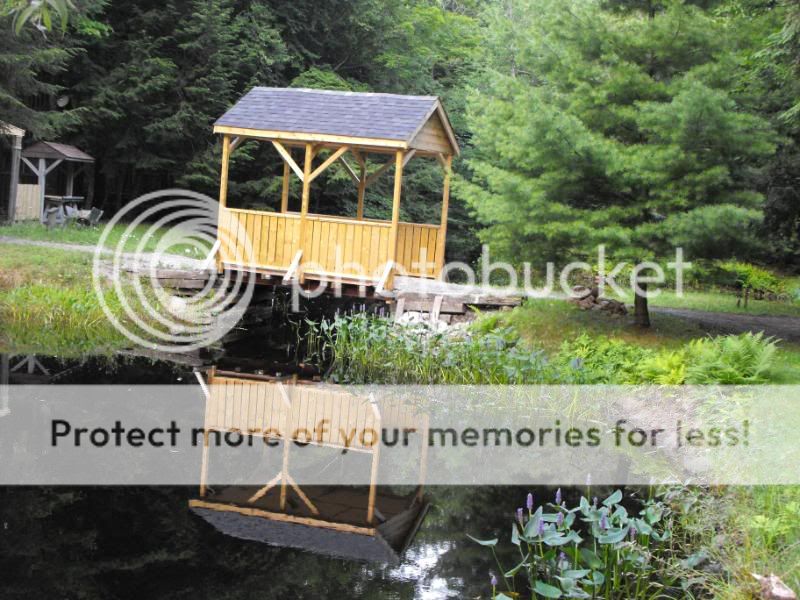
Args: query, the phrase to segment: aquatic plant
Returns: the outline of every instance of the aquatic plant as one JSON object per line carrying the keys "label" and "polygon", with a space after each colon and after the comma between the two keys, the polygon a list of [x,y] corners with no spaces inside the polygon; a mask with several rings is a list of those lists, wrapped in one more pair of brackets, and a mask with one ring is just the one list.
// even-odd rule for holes
{"label": "aquatic plant", "polygon": [[518,579],[524,578],[531,598],[600,598],[607,599],[652,598],[676,584],[670,570],[661,568],[672,557],[668,542],[671,538],[671,513],[667,505],[653,499],[637,503],[638,512],[631,513],[623,504],[623,493],[619,489],[600,502],[591,502],[583,495],[576,507],[566,508],[559,488],[554,502],[539,507],[534,511],[531,502],[526,513],[512,523],[510,541],[519,549],[520,561],[510,569],[502,568],[494,550],[499,539],[481,540],[468,536],[477,543],[490,548],[500,568],[506,592],[497,592],[497,584],[493,585],[492,598],[500,600],[522,596],[523,592],[517,589]]}

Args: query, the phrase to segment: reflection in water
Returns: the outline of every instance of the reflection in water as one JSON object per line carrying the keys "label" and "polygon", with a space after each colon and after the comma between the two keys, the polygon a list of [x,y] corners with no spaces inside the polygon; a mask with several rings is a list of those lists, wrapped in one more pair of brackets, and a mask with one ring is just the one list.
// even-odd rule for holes
{"label": "reflection in water", "polygon": [[[4,599],[52,598],[106,600],[178,598],[300,598],[424,599],[486,597],[489,571],[497,571],[490,553],[465,537],[467,533],[484,538],[497,536],[506,541],[513,512],[528,490],[503,487],[429,487],[426,494],[432,505],[414,540],[396,564],[381,564],[331,557],[291,548],[280,548],[226,536],[186,508],[190,499],[197,497],[195,488],[18,488],[0,488],[0,596]],[[197,385],[190,367],[132,357],[108,359],[91,357],[76,361],[37,357],[51,373],[61,373],[58,383],[183,383]],[[511,543],[497,549],[507,565],[515,564]]]}

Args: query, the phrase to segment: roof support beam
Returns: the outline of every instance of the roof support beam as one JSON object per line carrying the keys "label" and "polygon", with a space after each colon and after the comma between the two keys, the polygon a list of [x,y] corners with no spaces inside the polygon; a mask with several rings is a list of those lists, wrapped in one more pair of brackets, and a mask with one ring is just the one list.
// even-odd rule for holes
{"label": "roof support beam", "polygon": [[371,184],[387,170],[396,164],[396,160],[394,157],[389,160],[376,171],[367,177],[366,181],[367,185]]}
{"label": "roof support beam", "polygon": [[49,173],[63,162],[63,159],[58,159],[45,169],[45,174],[49,174]]}
{"label": "roof support beam", "polygon": [[358,184],[360,183],[360,179],[358,175],[342,155],[338,160],[342,165],[345,169],[349,176],[350,176],[354,183]]}
{"label": "roof support beam", "polygon": [[349,150],[349,146],[343,146],[339,148],[318,167],[310,174],[309,178],[309,182],[314,180],[332,164],[338,160]]}
{"label": "roof support beam", "polygon": [[[305,182],[303,169],[300,168],[291,156],[287,149],[278,141],[272,140],[273,145],[282,157],[303,183]],[[310,144],[306,144],[306,151],[308,155]]]}
{"label": "roof support beam", "polygon": [[416,149],[412,149],[406,153],[403,162],[403,167],[405,167],[411,159],[417,153]]}

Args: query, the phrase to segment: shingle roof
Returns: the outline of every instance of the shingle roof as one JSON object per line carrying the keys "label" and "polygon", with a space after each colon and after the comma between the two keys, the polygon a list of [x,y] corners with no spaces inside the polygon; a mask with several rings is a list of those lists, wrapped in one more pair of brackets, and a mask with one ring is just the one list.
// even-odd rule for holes
{"label": "shingle roof", "polygon": [[43,141],[35,144],[23,150],[22,155],[27,158],[38,158],[59,159],[71,161],[86,162],[94,162],[94,158],[74,146],[52,142]]}
{"label": "shingle roof", "polygon": [[215,125],[267,131],[332,135],[402,141],[408,142],[438,107],[438,98],[434,96],[418,96],[286,88],[255,87],[243,97],[217,121]]}

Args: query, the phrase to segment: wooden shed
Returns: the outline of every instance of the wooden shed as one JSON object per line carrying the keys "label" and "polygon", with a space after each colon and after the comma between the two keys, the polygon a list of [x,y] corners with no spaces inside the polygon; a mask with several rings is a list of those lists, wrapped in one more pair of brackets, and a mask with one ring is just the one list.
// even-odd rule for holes
{"label": "wooden shed", "polygon": [[[218,245],[218,267],[226,269],[252,270],[268,276],[340,282],[391,290],[394,273],[423,278],[439,278],[444,260],[452,160],[460,151],[444,108],[437,97],[282,88],[255,87],[216,122],[213,130],[223,137]],[[282,196],[274,201],[276,212],[239,209],[228,207],[228,163],[232,152],[246,139],[259,139],[271,144],[284,161]],[[436,225],[400,222],[403,169],[413,157],[438,161],[442,171],[441,219]],[[353,182],[357,205],[356,215],[334,216],[310,214],[309,207],[313,181],[335,162],[341,164]],[[364,192],[377,178],[393,168],[394,176],[391,220],[377,220],[364,218]],[[289,211],[290,178],[297,177],[303,185],[299,212]],[[370,172],[367,157],[381,157],[381,163]]]}
{"label": "wooden shed", "polygon": [[[374,399],[354,394],[339,386],[258,375],[219,371],[211,367],[205,380],[198,372],[198,378],[206,396],[199,497],[188,502],[191,509],[222,532],[237,537],[344,557],[388,562],[396,559],[412,540],[428,509],[423,493],[426,465],[428,417],[412,406],[395,402],[379,405]],[[292,476],[293,464],[290,449],[297,441],[339,455],[343,447],[337,432],[342,428],[359,431],[379,430],[393,427],[420,432],[419,486],[412,493],[401,495],[377,486],[381,444],[370,443],[365,436],[355,435],[346,450],[370,457],[370,484],[362,486],[299,485]],[[280,471],[264,486],[232,486],[213,488],[209,485],[210,437],[214,433],[241,432],[280,441],[283,456]],[[311,441],[298,432],[320,431]],[[330,426],[323,432],[317,425],[326,421]]]}

